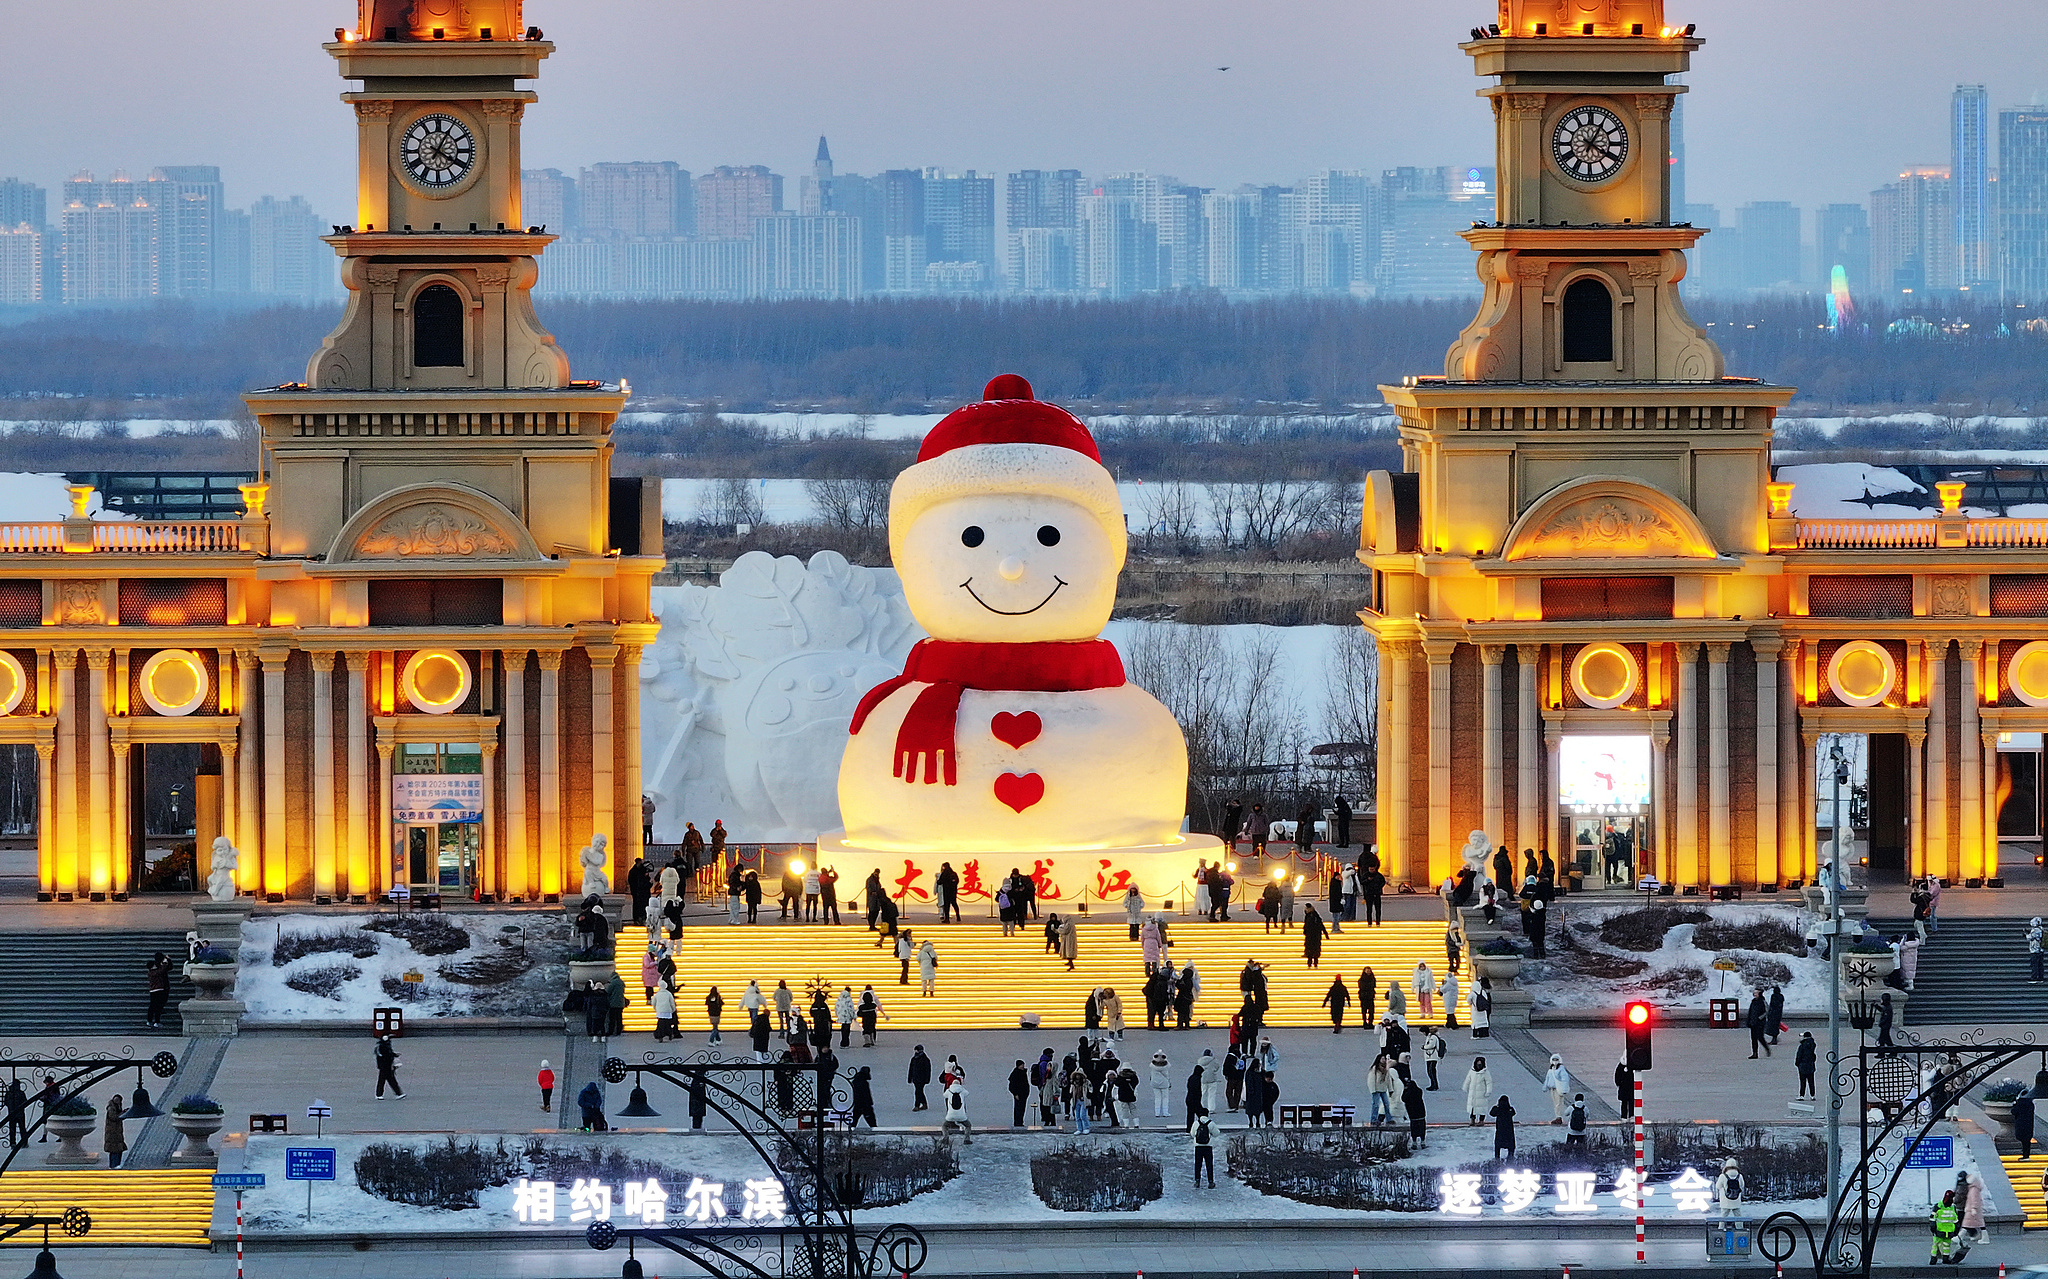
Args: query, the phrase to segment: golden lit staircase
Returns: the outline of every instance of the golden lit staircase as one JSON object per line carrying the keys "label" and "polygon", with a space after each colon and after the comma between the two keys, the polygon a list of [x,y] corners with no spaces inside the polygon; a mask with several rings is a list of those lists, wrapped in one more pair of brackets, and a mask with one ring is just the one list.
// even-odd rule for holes
{"label": "golden lit staircase", "polygon": [[[757,926],[687,926],[677,950],[679,1016],[685,1033],[706,1034],[705,993],[715,984],[726,1001],[722,1029],[728,1040],[745,1037],[748,1022],[738,1005],[750,978],[771,998],[778,979],[789,982],[801,1012],[808,1009],[807,987],[814,978],[852,987],[857,998],[864,984],[873,984],[892,1030],[1016,1028],[1022,1015],[1037,1015],[1045,1028],[1080,1028],[1089,991],[1105,985],[1118,991],[1128,1029],[1144,1028],[1142,952],[1122,921],[1080,925],[1075,972],[1044,950],[1042,923],[1006,939],[997,925],[910,921],[915,941],[933,940],[939,960],[935,997],[920,997],[917,964],[912,961],[909,986],[898,985],[899,964],[849,911],[844,925],[785,924],[766,919]],[[1292,932],[1265,934],[1261,923],[1209,923],[1180,918],[1168,928],[1175,967],[1194,962],[1203,988],[1193,1019],[1221,1029],[1242,1004],[1237,978],[1248,958],[1267,964],[1271,1026],[1329,1026],[1322,1000],[1333,978],[1341,975],[1353,996],[1345,1024],[1359,1025],[1356,985],[1362,966],[1373,966],[1383,1013],[1387,981],[1397,978],[1406,991],[1416,962],[1425,960],[1441,983],[1445,965],[1443,925],[1431,922],[1390,922],[1376,928],[1349,923],[1342,934],[1326,938],[1318,971],[1305,968],[1299,924]],[[631,1001],[625,1019],[627,1031],[651,1031],[653,1012],[643,998],[640,963],[646,947],[645,930],[629,926],[618,933],[618,967]],[[1468,964],[1460,971],[1461,1003],[1469,999]],[[1410,994],[1409,1023],[1423,1024]],[[1440,999],[1431,1023],[1443,1020]]]}
{"label": "golden lit staircase", "polygon": [[[212,1167],[164,1170],[20,1170],[0,1176],[0,1215],[60,1216],[68,1207],[83,1207],[91,1216],[91,1230],[85,1237],[71,1238],[55,1227],[48,1234],[53,1247],[64,1244],[93,1247],[128,1245],[163,1247],[205,1247],[214,1206]],[[41,1242],[39,1229],[19,1235],[14,1243]]]}
{"label": "golden lit staircase", "polygon": [[2048,1149],[2044,1149],[2024,1162],[2017,1154],[2000,1154],[2000,1161],[2014,1190],[2024,1218],[2024,1230],[2048,1229],[2048,1205],[2044,1205],[2044,1177],[2048,1177]]}

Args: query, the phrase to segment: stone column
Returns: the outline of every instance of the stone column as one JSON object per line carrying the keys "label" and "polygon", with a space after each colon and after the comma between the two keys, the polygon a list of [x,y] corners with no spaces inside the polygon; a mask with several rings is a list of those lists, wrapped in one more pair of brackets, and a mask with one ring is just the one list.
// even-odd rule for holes
{"label": "stone column", "polygon": [[88,649],[85,654],[88,670],[88,716],[90,891],[94,900],[103,900],[112,887],[111,835],[110,744],[108,721],[108,671],[112,655],[109,649]]}
{"label": "stone column", "polygon": [[369,736],[367,674],[372,654],[365,652],[349,652],[346,657],[348,671],[346,765],[347,776],[346,849],[347,892],[353,896],[369,896],[376,890],[371,868],[373,859],[369,833]]}
{"label": "stone column", "polygon": [[1451,836],[1452,773],[1451,746],[1451,663],[1456,641],[1425,641],[1423,646],[1427,667],[1428,724],[1427,728],[1429,820],[1428,856],[1429,882],[1435,885],[1451,872],[1457,846],[1463,842]]}
{"label": "stone column", "polygon": [[[239,740],[231,739],[220,743],[222,755],[221,833],[239,848]],[[203,889],[203,877],[200,882]]]}
{"label": "stone column", "polygon": [[[111,753],[110,835],[109,862],[111,880],[110,890],[116,897],[125,897],[128,891],[129,860],[132,856],[130,834],[129,777],[131,742],[110,743]],[[194,793],[195,829],[199,824],[196,817],[197,797]]]}
{"label": "stone column", "polygon": [[56,719],[55,766],[55,803],[56,823],[54,846],[56,892],[65,897],[76,895],[80,886],[81,843],[78,826],[78,792],[76,675],[77,650],[55,650],[51,655],[52,685],[49,704]]}
{"label": "stone column", "polygon": [[1909,870],[1912,877],[1918,878],[1926,874],[1925,805],[1925,767],[1922,752],[1927,736],[1926,731],[1909,729],[1907,733],[1909,750],[1908,855]]}
{"label": "stone column", "polygon": [[282,896],[289,884],[288,846],[286,826],[285,767],[285,682],[288,653],[280,651],[259,654],[263,672],[263,852],[261,874],[255,889],[264,896]]}
{"label": "stone column", "polygon": [[239,716],[237,761],[240,772],[237,788],[239,811],[234,841],[240,856],[235,878],[238,889],[257,890],[261,883],[260,873],[262,841],[258,771],[262,752],[261,722],[258,710],[257,680],[260,663],[254,653],[238,650],[235,655],[238,689],[236,701]]}
{"label": "stone column", "polygon": [[1504,645],[1482,645],[1480,649],[1483,677],[1482,704],[1482,823],[1491,841],[1497,845],[1509,842],[1505,821],[1504,750],[1502,714],[1502,664],[1505,654]]}
{"label": "stone column", "polygon": [[1960,639],[1958,645],[1960,659],[1959,794],[1960,829],[1959,833],[1960,875],[1964,880],[1979,879],[1984,876],[1984,789],[1981,769],[1983,758],[1979,743],[1981,694],[1979,663],[1984,643],[1977,639]]}
{"label": "stone column", "polygon": [[1930,640],[1927,645],[1928,674],[1926,683],[1929,709],[1926,752],[1926,782],[1924,820],[1926,872],[1946,878],[1954,874],[1949,854],[1948,797],[1948,721],[1945,672],[1948,639]]}
{"label": "stone column", "polygon": [[1774,638],[1758,638],[1751,641],[1757,664],[1756,691],[1757,720],[1756,741],[1755,872],[1755,884],[1778,883],[1777,829],[1779,668],[1777,657],[1781,644]]}
{"label": "stone column", "polygon": [[[1561,792],[1561,742],[1563,734],[1561,724],[1547,723],[1544,727],[1544,736],[1549,796],[1558,796]],[[1549,839],[1555,830],[1555,815],[1553,811],[1546,819],[1541,842],[1534,846],[1540,852],[1548,848]],[[1521,863],[1517,856],[1515,862],[1518,874]]]}
{"label": "stone column", "polygon": [[1781,657],[1778,695],[1777,792],[1778,837],[1777,842],[1778,882],[1806,878],[1800,824],[1803,819],[1810,825],[1811,814],[1801,815],[1799,805],[1799,680],[1801,645],[1798,640],[1786,640]]}
{"label": "stone column", "polygon": [[1677,831],[1672,852],[1676,883],[1696,886],[1700,881],[1700,841],[1698,799],[1698,659],[1701,645],[1682,641],[1676,645],[1679,666],[1676,712],[1676,735]]}
{"label": "stone column", "polygon": [[1801,828],[1802,854],[1806,882],[1812,883],[1816,880],[1818,867],[1815,824],[1813,818],[1817,808],[1817,784],[1815,755],[1819,734],[1802,728],[1800,735],[1801,748],[1799,764],[1800,786],[1800,808],[1805,817]]}
{"label": "stone column", "polygon": [[38,894],[40,900],[55,900],[57,870],[58,824],[56,800],[57,789],[54,776],[55,744],[38,741],[35,745],[38,765],[38,809],[37,834]]}
{"label": "stone column", "polygon": [[1540,716],[1537,673],[1542,654],[1541,645],[1519,643],[1516,647],[1518,666],[1518,714],[1517,719],[1518,753],[1517,817],[1514,846],[1535,848],[1548,847],[1547,824],[1541,814],[1546,811],[1541,787]]}
{"label": "stone column", "polygon": [[401,872],[392,846],[393,824],[391,819],[392,809],[392,762],[396,747],[395,742],[380,739],[375,744],[378,761],[378,779],[380,812],[377,824],[377,845],[381,868],[376,876],[388,887],[410,882],[409,874]]}
{"label": "stone column", "polygon": [[619,731],[625,749],[623,791],[626,812],[622,815],[624,830],[624,865],[630,867],[631,861],[645,854],[640,806],[643,793],[642,752],[640,717],[640,670],[642,647],[637,645],[624,645],[621,649],[617,679],[621,685],[616,704]]}
{"label": "stone column", "polygon": [[335,844],[334,767],[334,716],[333,671],[337,653],[330,651],[313,651],[308,654],[312,668],[313,697],[312,750],[312,833],[313,891],[317,900],[331,901],[337,893],[337,852]]}
{"label": "stone column", "polygon": [[[1651,773],[1650,778],[1654,820],[1649,824],[1655,832],[1654,856],[1648,863],[1649,869],[1663,878],[1670,864],[1668,853],[1671,825],[1662,797],[1670,767],[1670,721],[1653,721],[1651,743]],[[1633,883],[1642,874],[1643,864],[1639,847],[1637,861],[1631,868],[1629,882]]]}
{"label": "stone column", "polygon": [[1410,848],[1414,833],[1411,809],[1413,748],[1412,687],[1414,644],[1408,641],[1398,641],[1388,646],[1393,656],[1393,687],[1390,798],[1383,803],[1379,819],[1386,828],[1378,832],[1386,874],[1394,884],[1415,879]]}
{"label": "stone column", "polygon": [[482,759],[482,805],[481,846],[478,871],[480,879],[479,891],[488,901],[502,897],[503,874],[495,838],[497,823],[496,817],[495,770],[499,745],[496,741],[486,740],[481,743]]}
{"label": "stone column", "polygon": [[607,869],[607,876],[612,883],[622,885],[631,862],[617,840],[614,817],[617,805],[613,682],[617,648],[612,645],[592,644],[586,650],[590,660],[592,685],[591,792],[591,837],[602,833],[612,859]]}
{"label": "stone column", "polygon": [[530,899],[536,895],[538,879],[529,854],[527,820],[528,781],[526,775],[525,719],[527,650],[505,650],[501,655],[504,674],[504,733],[505,769],[503,841],[506,870],[504,889],[508,896]]}
{"label": "stone column", "polygon": [[1708,697],[1709,797],[1708,884],[1725,885],[1733,882],[1731,845],[1729,675],[1728,661],[1731,644],[1712,643],[1705,646],[1708,654],[1709,693]]}
{"label": "stone column", "polygon": [[1981,873],[1986,879],[1999,876],[1998,811],[1997,787],[1998,761],[1997,756],[1998,734],[1997,729],[1987,728],[1982,731],[1982,835],[1983,845]]}
{"label": "stone column", "polygon": [[565,654],[558,650],[542,650],[537,653],[540,669],[539,813],[540,817],[540,890],[548,899],[558,899],[563,890],[564,876],[562,841],[560,731],[561,727],[560,672]]}

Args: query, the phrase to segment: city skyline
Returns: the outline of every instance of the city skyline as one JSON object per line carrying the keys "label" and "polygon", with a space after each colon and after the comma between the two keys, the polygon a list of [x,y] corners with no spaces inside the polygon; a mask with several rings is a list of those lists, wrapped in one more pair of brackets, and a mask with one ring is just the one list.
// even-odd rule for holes
{"label": "city skyline", "polygon": [[[803,2],[780,10],[686,12],[651,0],[556,1],[530,14],[561,47],[548,72],[561,109],[538,118],[527,142],[529,168],[590,164],[593,137],[613,159],[671,160],[695,172],[750,163],[798,174],[818,133],[832,134],[842,169],[870,173],[911,164],[994,173],[1062,165],[1093,172],[1160,171],[1204,187],[1290,182],[1310,171],[1486,162],[1491,149],[1483,117],[1472,114],[1456,40],[1486,12],[1303,0],[1285,23],[1212,0],[1176,7],[1169,25],[1153,6],[1039,6],[1026,13],[947,8],[913,0],[878,22],[871,14]],[[1698,0],[1673,18],[1697,23],[1718,54],[1694,80],[1687,200],[1727,207],[1779,199],[1807,208],[1868,198],[1872,176],[1948,161],[1947,96],[1957,83],[1986,84],[1991,112],[2027,103],[2048,85],[2025,43],[2001,37],[2032,17],[2022,0],[1988,0],[1966,24],[1927,25],[1901,0],[1864,5],[1854,24],[1818,1]],[[304,195],[317,210],[346,208],[346,184],[313,159],[346,140],[346,124],[296,87],[325,72],[324,55],[264,23],[256,0],[223,0],[198,14],[121,4],[122,21],[85,26],[43,11],[21,15],[21,46],[43,50],[0,86],[0,104],[18,124],[0,169],[54,189],[77,169],[218,163],[231,190]],[[246,51],[249,73],[234,80],[166,80],[161,71],[215,41]],[[1828,75],[1790,74],[1822,42],[1830,48]],[[151,83],[154,110],[134,113],[128,85]],[[311,24],[347,22],[349,5],[307,17]],[[1382,63],[1372,50],[1389,46],[1417,51]]]}

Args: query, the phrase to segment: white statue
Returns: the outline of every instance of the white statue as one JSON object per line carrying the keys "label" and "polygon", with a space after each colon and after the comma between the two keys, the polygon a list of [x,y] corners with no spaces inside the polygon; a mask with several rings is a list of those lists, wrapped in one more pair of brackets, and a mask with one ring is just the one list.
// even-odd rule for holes
{"label": "white statue", "polygon": [[239,853],[226,836],[217,836],[211,845],[211,867],[207,882],[207,889],[210,899],[216,902],[233,902],[239,893],[234,880],[234,873],[238,867]]}
{"label": "white statue", "polygon": [[591,844],[580,851],[578,861],[584,868],[581,890],[583,896],[604,896],[610,892],[610,882],[605,870],[608,863],[607,838],[602,834],[596,834]]}
{"label": "white statue", "polygon": [[1464,866],[1474,872],[1481,880],[1488,877],[1487,863],[1492,850],[1492,844],[1486,832],[1482,830],[1472,830],[1469,835],[1467,842],[1460,851]]}

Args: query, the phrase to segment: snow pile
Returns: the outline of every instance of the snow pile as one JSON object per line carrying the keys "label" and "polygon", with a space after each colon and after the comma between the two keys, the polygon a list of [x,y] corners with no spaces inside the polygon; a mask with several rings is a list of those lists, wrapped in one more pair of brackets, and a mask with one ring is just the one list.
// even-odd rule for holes
{"label": "snow pile", "polygon": [[[48,522],[61,520],[72,515],[66,477],[61,474],[0,472],[0,522]],[[135,517],[103,509],[103,496],[95,491],[88,505],[88,513],[100,519],[127,520]]]}
{"label": "snow pile", "polygon": [[[1572,947],[1584,955],[1576,960],[1554,930],[1549,940],[1546,961],[1524,961],[1520,981],[1533,992],[1537,1008],[1610,1010],[1626,998],[1650,995],[1666,1006],[1705,1009],[1710,998],[1739,998],[1746,1004],[1753,990],[1745,981],[1745,971],[1723,972],[1712,968],[1716,959],[1732,959],[1751,972],[1779,965],[1790,971],[1790,980],[1781,982],[1788,1012],[1824,1012],[1828,997],[1828,965],[1816,956],[1749,950],[1713,951],[1695,943],[1696,924],[1680,924],[1667,930],[1658,949],[1640,952],[1603,943],[1599,926],[1608,919],[1644,909],[1640,904],[1581,909],[1565,908],[1564,923]],[[1704,911],[1720,926],[1737,927],[1774,920],[1802,934],[1807,924],[1804,912],[1794,905],[1707,905],[1695,899],[1659,898],[1659,908]],[[1634,961],[1647,967],[1628,976],[1604,977],[1596,974],[1615,961]],[[1704,975],[1704,987],[1685,974],[1688,969]]]}
{"label": "snow pile", "polygon": [[[518,933],[507,933],[503,916],[411,915],[405,919],[440,921],[465,935],[466,946],[424,955],[407,938],[364,926],[394,916],[264,916],[245,921],[236,994],[246,1005],[250,1024],[332,1020],[367,1023],[374,1009],[396,1005],[415,1016],[448,1017],[548,1016],[558,1014],[566,979],[567,918],[552,911],[517,915]],[[274,962],[281,940],[288,950],[303,949],[308,935],[353,946],[289,956],[284,964]],[[410,972],[425,978],[416,984],[403,981]]]}

